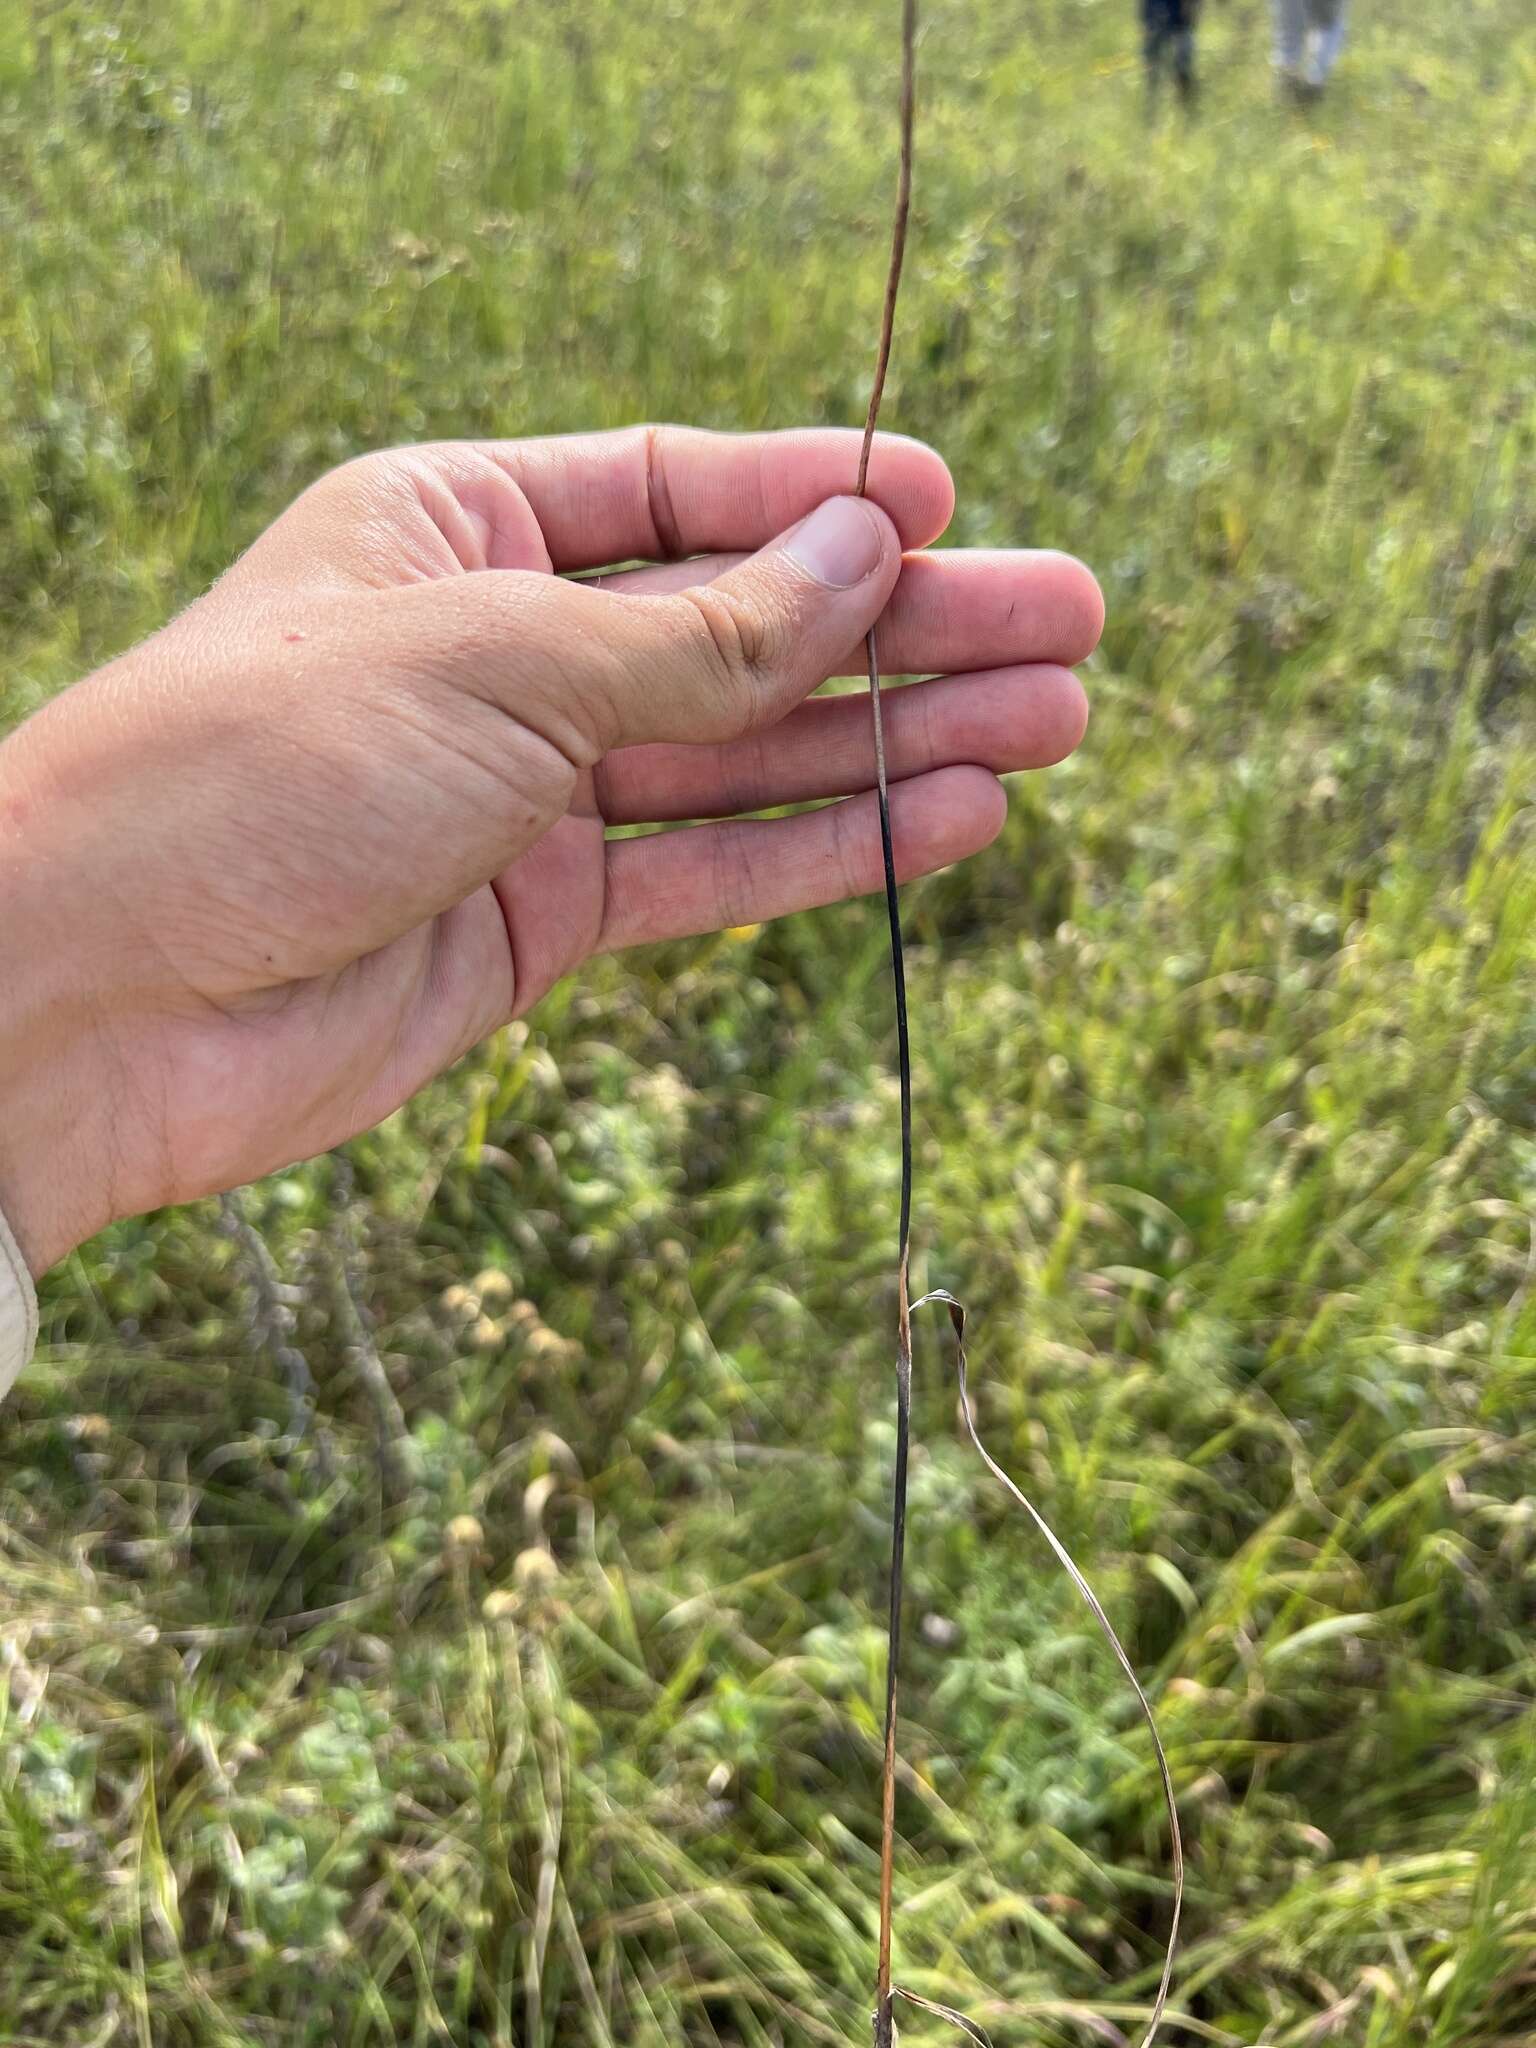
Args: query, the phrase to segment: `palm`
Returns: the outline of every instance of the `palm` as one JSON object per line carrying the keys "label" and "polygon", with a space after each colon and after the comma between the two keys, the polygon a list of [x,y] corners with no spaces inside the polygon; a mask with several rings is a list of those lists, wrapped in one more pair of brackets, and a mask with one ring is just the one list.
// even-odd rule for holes
{"label": "palm", "polygon": [[195,1185],[218,1177],[200,1169],[200,1155],[260,1136],[261,1148],[241,1176],[250,1179],[300,1156],[329,1148],[378,1121],[509,1017],[525,1010],[563,973],[593,952],[604,916],[604,828],[589,775],[572,808],[531,851],[454,907],[329,975],[293,980],[259,1017],[205,1023],[203,1054],[192,1071],[205,1075],[205,1087],[177,1090],[166,1110],[179,1178]]}

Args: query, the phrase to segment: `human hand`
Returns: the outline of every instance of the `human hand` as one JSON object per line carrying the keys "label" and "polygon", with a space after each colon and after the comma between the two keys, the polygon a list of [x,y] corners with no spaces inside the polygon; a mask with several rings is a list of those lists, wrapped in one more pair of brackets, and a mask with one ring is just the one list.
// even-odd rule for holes
{"label": "human hand", "polygon": [[[856,472],[858,435],[834,430],[734,437],[664,427],[530,442],[440,444],[365,457],[326,476],[286,511],[214,588],[167,628],[48,704],[0,747],[0,1199],[35,1273],[112,1219],[245,1182],[364,1130],[594,953],[768,918],[876,888],[880,875],[867,704],[861,695],[804,702],[829,674],[862,671],[861,639],[877,617],[883,667],[940,676],[888,698],[887,737],[897,869],[910,878],[979,850],[1002,826],[1001,772],[1058,761],[1082,736],[1086,704],[1068,665],[1092,652],[1103,616],[1093,577],[1069,557],[1017,552],[914,554],[946,526],[954,499],[945,465],[917,443],[878,437],[867,500],[834,499]],[[608,825],[710,818],[683,832],[608,840]],[[772,821],[738,814],[844,795],[850,801]],[[581,583],[568,574],[638,557],[655,564]]]}

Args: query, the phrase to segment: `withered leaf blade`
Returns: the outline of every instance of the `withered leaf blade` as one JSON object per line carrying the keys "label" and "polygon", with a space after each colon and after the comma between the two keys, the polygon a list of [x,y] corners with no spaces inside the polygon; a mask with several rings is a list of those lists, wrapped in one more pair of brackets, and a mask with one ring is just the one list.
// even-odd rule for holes
{"label": "withered leaf blade", "polygon": [[1185,1860],[1176,1797],[1168,1757],[1158,1729],[1155,1712],[1118,1633],[1090,1583],[1044,1516],[988,1451],[980,1435],[968,1383],[968,1364],[965,1343],[967,1316],[963,1305],[945,1289],[931,1291],[911,1305],[914,1310],[937,1303],[947,1307],[955,1338],[958,1397],[965,1430],[980,1459],[1017,1505],[1025,1511],[1080,1595],[1122,1670],[1150,1735],[1169,1822],[1173,1884],[1173,1904],[1160,1981],[1141,2048],[1153,2048],[1169,1998],[1185,1889]]}

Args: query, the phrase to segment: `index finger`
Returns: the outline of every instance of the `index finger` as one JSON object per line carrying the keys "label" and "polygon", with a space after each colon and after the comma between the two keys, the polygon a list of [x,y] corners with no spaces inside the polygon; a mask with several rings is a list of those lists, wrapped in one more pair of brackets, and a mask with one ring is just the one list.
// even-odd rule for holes
{"label": "index finger", "polygon": [[[442,443],[418,450],[461,497],[485,479],[486,463],[521,492],[537,518],[555,571],[591,569],[627,560],[672,561],[706,551],[756,551],[831,497],[850,493],[856,480],[862,435],[857,429],[815,428],[732,435],[672,425],[647,425],[612,431],[519,441]],[[890,516],[905,549],[924,547],[943,532],[954,509],[954,487],[943,458],[925,445],[898,435],[877,434],[870,464],[868,495]]]}

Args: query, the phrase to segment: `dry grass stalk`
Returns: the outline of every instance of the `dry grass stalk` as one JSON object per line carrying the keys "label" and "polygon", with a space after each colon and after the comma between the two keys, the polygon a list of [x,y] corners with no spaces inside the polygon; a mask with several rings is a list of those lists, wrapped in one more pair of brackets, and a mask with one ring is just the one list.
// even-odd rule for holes
{"label": "dry grass stalk", "polygon": [[[909,1280],[913,1165],[910,1037],[900,908],[892,836],[876,634],[871,628],[866,646],[885,895],[889,923],[898,1050],[901,1132],[900,1211],[897,1274],[897,1424],[894,1466],[885,1720],[882,1773],[877,1985],[873,2027],[875,2048],[893,2048],[896,2038],[892,2003],[898,1998],[948,2021],[984,2048],[991,2048],[984,2031],[957,2012],[892,1984],[892,1935],[898,1709],[911,1399],[912,1355]],[[1088,1606],[1134,1693],[1153,1744],[1170,1825],[1174,1899],[1163,1968],[1142,2048],[1152,2048],[1169,1996],[1184,1890],[1183,1848],[1171,1772],[1150,1703],[1119,1637],[1090,1584],[1040,1513],[989,1454],[979,1434],[967,1384],[964,1308],[953,1296],[940,1289],[923,1297],[916,1307],[940,1301],[949,1307],[956,1338],[959,1400],[966,1433],[983,1463],[1032,1521]],[[856,495],[866,495],[872,448],[891,356],[911,205],[914,151],[916,0],[902,0],[898,183],[877,357],[860,456]]]}

